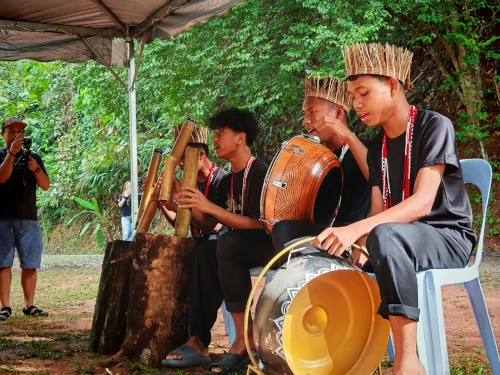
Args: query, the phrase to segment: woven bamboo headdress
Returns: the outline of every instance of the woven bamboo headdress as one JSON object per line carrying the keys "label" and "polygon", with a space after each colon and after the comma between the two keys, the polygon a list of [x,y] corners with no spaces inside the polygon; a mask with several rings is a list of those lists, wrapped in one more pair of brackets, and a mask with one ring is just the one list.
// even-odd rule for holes
{"label": "woven bamboo headdress", "polygon": [[305,97],[316,97],[321,98],[342,106],[344,110],[349,111],[352,105],[352,100],[349,96],[347,89],[347,83],[339,80],[333,77],[323,77],[313,76],[305,79]]}
{"label": "woven bamboo headdress", "polygon": [[411,64],[413,53],[405,49],[389,45],[375,44],[358,43],[345,47],[342,52],[345,64],[346,72],[346,77],[356,75],[369,74],[386,76],[395,78],[404,84],[405,89],[410,90],[413,88],[410,79]]}
{"label": "woven bamboo headdress", "polygon": [[[203,126],[195,126],[189,139],[188,144],[191,143],[195,143],[208,144],[208,135],[209,131],[207,127]],[[178,124],[180,125],[175,126],[173,130],[174,132],[174,139],[176,140],[178,137],[183,126],[182,124]]]}

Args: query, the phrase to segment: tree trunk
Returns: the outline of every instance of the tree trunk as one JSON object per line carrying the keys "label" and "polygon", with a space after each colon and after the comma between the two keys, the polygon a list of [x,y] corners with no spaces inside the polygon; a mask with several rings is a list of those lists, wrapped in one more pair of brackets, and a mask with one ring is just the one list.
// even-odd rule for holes
{"label": "tree trunk", "polygon": [[187,325],[188,309],[188,296],[191,267],[195,242],[192,238],[181,238],[170,236],[146,234],[139,234],[137,238],[137,254],[133,262],[133,271],[130,283],[130,302],[127,314],[127,326],[125,342],[122,347],[124,355],[131,359],[138,360],[144,364],[159,364],[171,350],[184,343],[188,337]]}
{"label": "tree trunk", "polygon": [[129,296],[129,285],[132,266],[132,261],[135,251],[135,242],[125,241],[114,241],[108,243],[106,248],[94,314],[92,328],[90,336],[89,350],[101,353],[116,353],[120,348],[125,337],[126,329],[126,312],[128,308]]}

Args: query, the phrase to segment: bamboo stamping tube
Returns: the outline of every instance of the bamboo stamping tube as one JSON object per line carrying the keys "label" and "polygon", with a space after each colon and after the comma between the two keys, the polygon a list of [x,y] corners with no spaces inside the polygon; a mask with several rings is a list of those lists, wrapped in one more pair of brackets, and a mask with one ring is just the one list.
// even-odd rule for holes
{"label": "bamboo stamping tube", "polygon": [[[184,172],[182,182],[182,186],[196,187],[197,183],[198,166],[198,162],[200,151],[199,147],[187,147],[184,166]],[[191,216],[191,209],[186,209],[178,208],[176,218],[174,235],[183,238],[188,238],[189,227]]]}
{"label": "bamboo stamping tube", "polygon": [[162,150],[156,147],[153,151],[148,169],[146,185],[144,189],[138,212],[138,218],[137,222],[139,222],[151,198],[152,194],[154,190],[154,185],[156,181],[158,173],[161,157]]}
{"label": "bamboo stamping tube", "polygon": [[151,197],[138,224],[136,232],[136,236],[138,233],[145,233],[148,231],[152,221],[159,206],[158,196],[151,196]]}
{"label": "bamboo stamping tube", "polygon": [[176,165],[177,165],[177,159],[171,155],[168,155],[165,160],[165,164],[163,174],[163,179],[159,197],[160,202],[169,202],[171,198],[171,194],[173,183],[173,177]]}
{"label": "bamboo stamping tube", "polygon": [[178,160],[180,159],[185,149],[190,138],[194,128],[196,124],[192,119],[188,118],[183,126],[177,139],[172,150],[170,155],[174,157]]}

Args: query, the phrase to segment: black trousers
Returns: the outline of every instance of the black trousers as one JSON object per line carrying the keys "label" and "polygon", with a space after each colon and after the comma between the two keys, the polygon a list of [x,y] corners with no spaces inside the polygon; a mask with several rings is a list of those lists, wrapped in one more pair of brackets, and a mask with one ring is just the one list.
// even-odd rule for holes
{"label": "black trousers", "polygon": [[252,287],[249,269],[266,265],[274,255],[271,237],[262,229],[250,229],[246,230],[233,230],[225,233],[217,240],[210,240],[200,241],[196,246],[190,287],[189,302],[189,336],[199,336],[207,347],[211,341],[211,330],[217,318],[217,312],[223,300],[225,300],[227,311],[232,312],[244,312],[249,294]]}
{"label": "black trousers", "polygon": [[436,228],[425,223],[415,222],[413,223],[389,223],[376,226],[370,233],[367,240],[367,247],[380,290],[381,302],[378,312],[381,316],[387,319],[389,315],[406,317],[415,321],[419,321],[418,290],[416,272],[430,269],[463,268],[467,263],[474,244],[464,242],[460,243],[456,240],[458,233],[446,228]]}

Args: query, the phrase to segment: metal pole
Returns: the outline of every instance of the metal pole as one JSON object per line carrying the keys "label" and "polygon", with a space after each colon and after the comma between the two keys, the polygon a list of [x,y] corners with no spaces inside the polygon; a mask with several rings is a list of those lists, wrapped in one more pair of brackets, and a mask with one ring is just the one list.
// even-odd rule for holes
{"label": "metal pole", "polygon": [[138,201],[137,199],[139,190],[138,181],[137,150],[137,137],[136,114],[136,94],[134,82],[135,70],[134,41],[128,41],[128,73],[129,95],[129,111],[130,133],[130,168],[133,197],[131,210],[132,222],[132,227],[135,232],[138,210]]}

